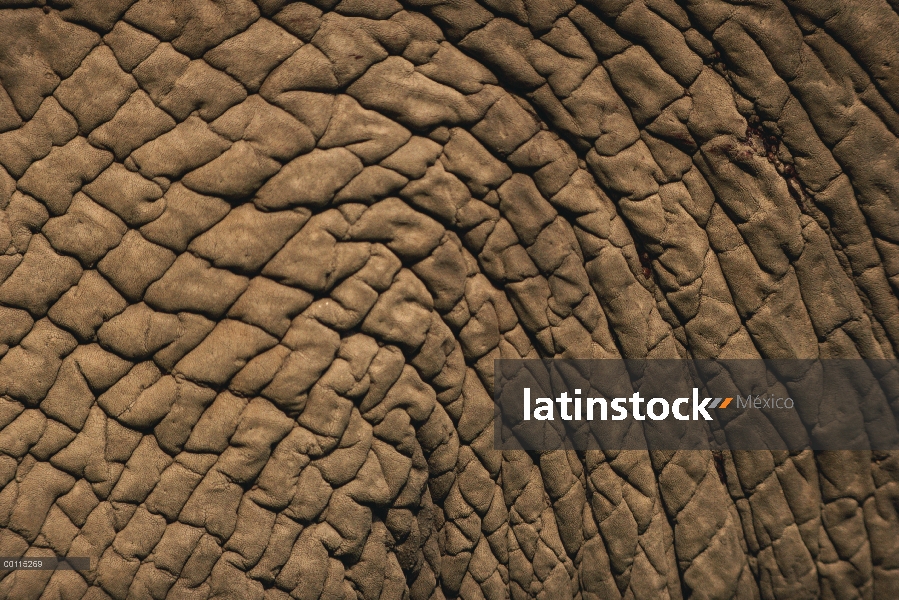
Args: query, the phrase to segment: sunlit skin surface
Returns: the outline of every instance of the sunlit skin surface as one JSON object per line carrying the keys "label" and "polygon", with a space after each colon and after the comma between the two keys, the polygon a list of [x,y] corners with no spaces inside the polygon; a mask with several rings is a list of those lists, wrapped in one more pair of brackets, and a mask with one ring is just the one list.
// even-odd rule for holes
{"label": "sunlit skin surface", "polygon": [[493,449],[493,360],[518,357],[894,358],[899,338],[899,69],[899,17],[894,0],[744,3],[604,0],[280,1],[75,0],[56,3],[0,0],[0,550],[3,557],[92,556],[91,571],[0,571],[0,598],[310,598],[895,598],[899,592],[899,468],[896,453],[500,452]]}

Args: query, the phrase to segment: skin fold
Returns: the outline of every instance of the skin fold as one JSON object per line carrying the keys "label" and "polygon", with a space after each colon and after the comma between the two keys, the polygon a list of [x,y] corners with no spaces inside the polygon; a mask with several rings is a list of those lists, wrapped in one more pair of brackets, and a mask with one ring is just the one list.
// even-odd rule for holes
{"label": "skin fold", "polygon": [[899,452],[498,451],[493,442],[493,360],[506,358],[895,358],[899,342],[899,10],[895,0],[583,0],[221,0],[0,0],[0,557],[87,556],[91,570],[0,570],[0,598],[313,599],[899,598]]}

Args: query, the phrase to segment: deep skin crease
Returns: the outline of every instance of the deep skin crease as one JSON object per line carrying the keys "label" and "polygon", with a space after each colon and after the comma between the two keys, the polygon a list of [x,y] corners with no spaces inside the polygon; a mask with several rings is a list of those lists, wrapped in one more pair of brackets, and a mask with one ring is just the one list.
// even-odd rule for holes
{"label": "deep skin crease", "polygon": [[[0,570],[0,598],[413,598],[894,598],[899,596],[899,462],[890,452],[504,452],[493,449],[493,363],[497,358],[893,358],[899,345],[899,140],[899,18],[894,1],[458,0],[227,0],[0,0],[0,557],[91,557],[90,570]],[[894,408],[877,421],[893,426]]]}

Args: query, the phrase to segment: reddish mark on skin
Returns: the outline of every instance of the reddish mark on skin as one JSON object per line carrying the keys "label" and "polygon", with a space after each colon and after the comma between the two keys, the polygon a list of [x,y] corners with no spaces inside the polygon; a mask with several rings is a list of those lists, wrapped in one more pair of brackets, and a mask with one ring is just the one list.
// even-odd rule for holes
{"label": "reddish mark on skin", "polygon": [[719,63],[721,59],[721,55],[718,50],[714,50],[703,57],[703,62],[706,64],[710,64]]}
{"label": "reddish mark on skin", "polygon": [[363,56],[361,55],[351,55],[357,60],[359,60],[363,58]]}
{"label": "reddish mark on skin", "polygon": [[805,200],[802,185],[799,179],[794,165],[790,163],[783,163],[778,156],[781,140],[776,136],[763,131],[761,120],[757,115],[752,115],[748,121],[746,136],[760,141],[764,148],[767,160],[776,167],[786,183],[788,191],[795,200],[802,214],[807,214],[808,210]]}
{"label": "reddish mark on skin", "polygon": [[645,279],[650,279],[652,274],[651,267],[650,257],[648,253],[644,251],[639,256],[640,262],[642,266],[642,272]]}
{"label": "reddish mark on skin", "polygon": [[669,141],[677,143],[680,147],[688,149],[692,151],[698,147],[696,142],[689,133],[681,132],[674,132],[666,136]]}
{"label": "reddish mark on skin", "polygon": [[756,115],[752,115],[748,121],[746,133],[747,138],[753,138],[759,141],[763,147],[768,161],[775,165],[778,161],[777,154],[779,150],[781,142],[777,136],[767,133],[762,126],[761,119]]}

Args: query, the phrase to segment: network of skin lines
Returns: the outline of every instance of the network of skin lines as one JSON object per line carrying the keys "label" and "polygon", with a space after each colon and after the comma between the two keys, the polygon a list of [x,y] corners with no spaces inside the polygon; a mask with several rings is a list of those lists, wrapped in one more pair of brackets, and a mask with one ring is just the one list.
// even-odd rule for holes
{"label": "network of skin lines", "polygon": [[[0,556],[91,556],[91,570],[0,570],[0,597],[16,599],[418,599],[899,598],[899,452],[501,451],[494,449],[493,361],[504,358],[894,358],[899,344],[899,10],[896,0],[308,0],[0,0]],[[895,428],[896,402],[881,421]]]}

